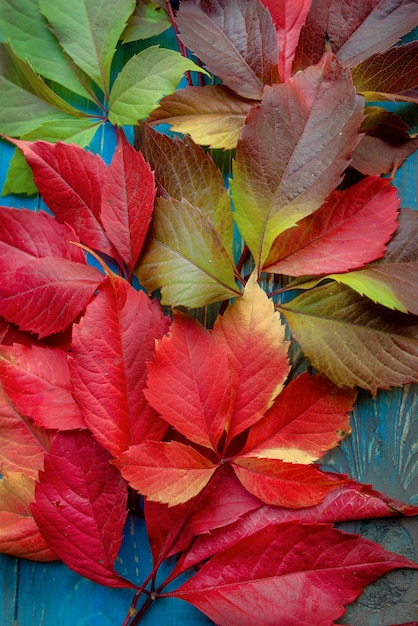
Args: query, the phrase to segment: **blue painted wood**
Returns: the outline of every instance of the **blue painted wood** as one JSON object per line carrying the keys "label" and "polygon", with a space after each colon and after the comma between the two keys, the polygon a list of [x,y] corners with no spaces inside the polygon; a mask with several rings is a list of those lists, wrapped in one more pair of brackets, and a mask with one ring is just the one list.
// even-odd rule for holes
{"label": "blue painted wood", "polygon": [[[353,434],[323,460],[326,468],[347,473],[357,480],[368,483],[392,497],[418,505],[418,392],[418,385],[407,385],[402,389],[380,392],[372,399],[368,393],[361,393],[352,420]],[[0,555],[0,626],[118,626],[123,622],[133,595],[132,591],[109,589],[93,583],[77,575],[61,563],[42,564]],[[363,595],[349,607],[342,622],[356,626],[386,626],[411,622],[418,623],[418,574],[407,569],[390,573],[366,589]],[[388,549],[416,560],[418,553],[418,527],[415,519],[394,519],[369,521],[342,525],[346,530],[357,532],[381,544]],[[142,521],[130,517],[126,525],[124,542],[117,563],[117,569],[124,576],[133,580],[142,581],[151,569],[151,559]],[[187,603],[171,600],[158,600],[140,624],[151,626],[155,624],[197,626],[212,623]],[[402,206],[418,209],[417,194],[418,154],[414,154],[396,173],[394,182],[399,188]],[[102,128],[94,140],[93,148],[108,160],[113,150],[112,136],[108,128]],[[40,205],[38,198],[8,197],[1,202],[7,206],[26,207],[36,210]],[[2,187],[11,151],[10,146],[0,142],[0,187]],[[418,112],[410,105],[390,104],[390,110],[408,109],[410,123],[418,126]],[[132,51],[127,46],[120,54],[120,62]],[[173,42],[171,34],[166,41],[170,46]],[[254,626],[261,626],[254,615]]]}

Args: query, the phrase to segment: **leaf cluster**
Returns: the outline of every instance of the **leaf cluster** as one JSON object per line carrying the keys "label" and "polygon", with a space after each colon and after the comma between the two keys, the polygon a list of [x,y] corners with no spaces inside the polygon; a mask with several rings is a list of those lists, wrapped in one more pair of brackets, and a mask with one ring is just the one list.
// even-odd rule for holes
{"label": "leaf cluster", "polygon": [[[320,459],[350,433],[350,416],[360,387],[370,392],[418,381],[417,212],[401,207],[396,189],[384,174],[414,151],[417,146],[404,119],[366,101],[388,98],[416,103],[416,43],[394,46],[418,20],[416,2],[350,3],[341,0],[279,3],[268,0],[182,0],[174,25],[180,44],[203,62],[205,70],[178,53],[151,45],[129,59],[115,78],[112,66],[119,43],[160,33],[172,12],[162,2],[74,2],[70,12],[48,0],[2,3],[1,84],[10,96],[0,106],[0,130],[19,150],[11,165],[5,191],[15,190],[17,159],[24,158],[48,212],[0,207],[0,424],[0,551],[45,562],[59,558],[77,573],[106,586],[132,588],[136,594],[124,626],[137,624],[157,597],[179,598],[193,604],[218,625],[253,624],[255,610],[264,624],[333,624],[368,584],[390,569],[418,566],[361,537],[336,530],[337,521],[417,514],[416,510],[346,476],[321,470]],[[153,557],[153,568],[145,581],[127,580],[115,567],[128,512],[136,513],[140,495],[144,498],[143,514]],[[116,149],[109,163],[86,149],[99,123],[115,124]],[[228,182],[206,146],[225,149],[233,160]],[[213,81],[173,91],[184,73],[195,69]],[[175,568],[164,582],[156,582],[160,565],[176,555]],[[87,100],[86,108],[70,105],[58,84]],[[138,123],[134,148],[120,127]],[[300,369],[291,357],[297,343],[307,361]],[[186,573],[191,577],[172,591],[167,585]],[[160,123],[169,123],[177,135],[158,132]],[[25,8],[26,20],[14,19]]]}

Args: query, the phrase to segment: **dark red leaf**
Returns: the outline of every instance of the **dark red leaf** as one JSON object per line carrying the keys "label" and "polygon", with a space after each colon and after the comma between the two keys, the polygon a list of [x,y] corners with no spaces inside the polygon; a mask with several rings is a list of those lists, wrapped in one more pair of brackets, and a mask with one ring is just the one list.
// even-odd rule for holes
{"label": "dark red leaf", "polygon": [[19,412],[33,419],[36,426],[48,429],[66,430],[71,429],[86,428],[80,410],[71,393],[71,382],[66,353],[57,348],[34,345],[30,347],[17,344],[11,346],[0,347],[0,381],[9,397]]}
{"label": "dark red leaf", "polygon": [[127,493],[126,484],[118,472],[109,462],[109,456],[93,438],[88,431],[61,433],[56,435],[49,454],[45,458],[45,471],[40,473],[40,477],[35,490],[36,501],[32,508],[33,516],[49,546],[66,565],[81,575],[95,582],[111,587],[133,587],[130,583],[115,572],[114,565],[122,539],[126,513]]}
{"label": "dark red leaf", "polygon": [[150,300],[144,292],[138,292],[123,279],[113,276],[105,279],[96,297],[89,305],[80,323],[74,326],[70,367],[73,385],[73,392],[82,412],[85,422],[101,445],[115,456],[132,445],[148,439],[160,440],[168,426],[159,419],[155,411],[147,402],[143,393],[146,380],[146,363],[151,360],[154,352],[155,339],[161,337],[168,328],[169,318],[164,316],[158,302]]}
{"label": "dark red leaf", "polygon": [[259,624],[285,624],[289,626],[310,626],[314,624],[330,626],[345,613],[344,606],[357,598],[365,586],[392,569],[406,567],[418,568],[411,560],[386,551],[376,544],[355,535],[350,535],[323,524],[307,525],[292,522],[271,525],[247,536],[233,546],[219,553],[202,566],[198,572],[178,589],[166,595],[188,601],[221,626],[253,626],[255,613]]}
{"label": "dark red leaf", "polygon": [[139,257],[151,219],[154,205],[155,192],[154,176],[149,166],[145,161],[141,153],[136,151],[127,141],[123,132],[118,133],[118,144],[111,163],[107,169],[104,177],[100,219],[108,236],[131,273]]}

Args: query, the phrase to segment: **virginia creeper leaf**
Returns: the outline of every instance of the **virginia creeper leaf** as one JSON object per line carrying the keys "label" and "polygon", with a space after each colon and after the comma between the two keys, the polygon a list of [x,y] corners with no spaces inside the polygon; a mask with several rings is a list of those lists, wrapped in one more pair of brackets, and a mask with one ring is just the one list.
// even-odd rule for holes
{"label": "virginia creeper leaf", "polygon": [[149,364],[147,388],[144,392],[147,399],[157,412],[173,427],[180,433],[196,444],[211,449],[216,448],[228,422],[228,412],[230,403],[231,383],[227,356],[210,333],[197,322],[184,314],[175,314],[173,323],[167,336],[158,342],[153,361]]}
{"label": "virginia creeper leaf", "polygon": [[312,215],[306,217],[296,226],[282,233],[275,241],[263,269],[269,272],[298,276],[314,274],[325,274],[329,272],[344,272],[364,265],[384,255],[386,244],[397,227],[397,215],[399,203],[396,189],[390,186],[389,181],[374,177],[364,179],[343,191],[333,191],[322,207]]}
{"label": "virginia creeper leaf", "polygon": [[17,472],[12,472],[0,478],[0,551],[8,555],[38,561],[52,561],[58,558],[50,548],[40,533],[31,513],[30,506],[34,499],[35,483],[34,479]]}
{"label": "virginia creeper leaf", "polygon": [[311,377],[306,372],[289,382],[265,416],[251,428],[242,455],[247,451],[252,456],[274,458],[294,463],[307,464],[317,460],[326,452],[336,446],[341,439],[350,433],[348,413],[351,409],[356,398],[356,391],[336,388],[334,384],[324,377],[317,375]]}
{"label": "virginia creeper leaf", "polygon": [[45,456],[45,471],[41,472],[35,491],[36,500],[32,507],[32,513],[39,528],[48,545],[66,565],[81,575],[95,582],[111,587],[132,587],[130,583],[115,572],[114,565],[122,539],[126,513],[127,492],[125,483],[117,470],[109,462],[109,456],[93,438],[88,431],[61,433],[56,435],[49,454]]}
{"label": "virginia creeper leaf", "polygon": [[[418,40],[400,46],[396,46],[383,53],[372,56],[353,68],[352,73],[354,83],[358,92],[363,93],[367,100],[395,99],[400,100],[409,100],[410,96],[402,94],[417,87],[418,83],[418,65],[416,61],[418,50]],[[418,102],[418,92],[414,100]]]}
{"label": "virginia creeper leaf", "polygon": [[[328,525],[303,525],[291,522],[286,524],[276,524],[249,535],[233,546],[221,552],[208,561],[195,575],[178,589],[167,595],[188,601],[221,626],[231,626],[238,623],[243,626],[249,626],[254,623],[254,607],[257,606],[257,620],[262,623],[281,624],[292,626],[303,624],[321,624],[329,626],[344,613],[344,604],[351,602],[361,593],[364,587],[386,572],[399,567],[417,567],[412,561],[388,552],[368,540],[339,531]],[[306,590],[315,588],[315,602]]]}
{"label": "virginia creeper leaf", "polygon": [[162,197],[168,195],[179,201],[184,198],[201,210],[203,214],[211,220],[224,247],[232,259],[233,235],[233,221],[230,204],[230,199],[225,187],[223,177],[210,156],[187,136],[182,141],[178,138],[172,138],[151,129],[148,125],[144,125],[142,132],[138,133],[137,137],[140,148],[153,169]]}
{"label": "virginia creeper leaf", "polygon": [[362,116],[362,98],[356,95],[349,76],[331,55],[326,55],[320,64],[294,76],[288,83],[265,88],[262,106],[251,110],[238,143],[232,186],[236,222],[259,267],[263,266],[274,240],[279,234],[319,208],[329,194],[340,182],[341,176],[360,137],[358,131]]}
{"label": "virginia creeper leaf", "polygon": [[240,293],[235,283],[234,269],[230,256],[223,246],[213,224],[198,207],[194,206],[184,198],[180,202],[174,199],[157,198],[149,238],[136,273],[139,280],[150,292],[161,287],[162,304],[179,305],[190,307],[199,307],[236,296]]}
{"label": "virginia creeper leaf", "polygon": [[143,394],[146,377],[146,362],[152,359],[155,339],[162,336],[168,328],[169,319],[164,316],[157,301],[151,302],[143,292],[137,292],[124,279],[113,276],[104,280],[95,299],[89,304],[83,317],[73,328],[72,355],[70,359],[70,368],[74,395],[81,409],[85,423],[104,448],[114,455],[147,438],[158,440],[164,433],[167,427],[148,404]]}
{"label": "virginia creeper leaf", "polygon": [[33,345],[32,347],[16,344],[12,346],[0,346],[0,380],[5,391],[19,412],[33,419],[35,425],[43,428],[60,430],[86,428],[80,410],[71,393],[71,382],[66,353],[58,348]]}
{"label": "virginia creeper leaf", "polygon": [[83,97],[91,99],[90,93],[84,87],[73,71],[66,59],[59,44],[47,27],[45,19],[39,9],[39,0],[6,0],[0,4],[0,26],[3,30],[3,38],[10,42],[17,55],[22,59],[27,59],[35,72],[61,85]]}
{"label": "virginia creeper leaf", "polygon": [[[279,459],[261,458],[249,456],[239,456],[234,459],[232,466],[239,480],[248,491],[265,503],[288,508],[302,508],[315,505],[322,501],[326,494],[333,490],[338,483],[333,479],[329,479],[326,474],[311,466],[299,463],[285,462]],[[341,483],[345,482],[345,478],[341,476]]]}
{"label": "virginia creeper leaf", "polygon": [[229,306],[223,316],[218,316],[214,326],[212,335],[228,356],[229,362],[236,378],[234,389],[234,411],[229,428],[228,441],[256,422],[271,405],[282,389],[290,368],[287,357],[288,344],[284,340],[284,327],[281,323],[279,315],[275,313],[273,303],[259,286],[254,273],[248,281],[242,297]]}
{"label": "virginia creeper leaf", "polygon": [[346,286],[331,283],[316,288],[306,293],[302,293],[289,303],[276,305],[290,326],[292,334],[301,347],[304,354],[317,370],[325,374],[339,386],[353,387],[357,385],[375,393],[378,388],[386,388],[412,382],[418,382],[418,326],[416,317],[399,313],[388,312],[386,308],[374,304]]}
{"label": "virginia creeper leaf", "polygon": [[241,98],[222,85],[206,85],[199,87],[192,86],[177,90],[172,94],[161,100],[158,108],[153,111],[147,121],[154,124],[170,124],[172,131],[189,134],[196,143],[214,148],[232,149],[236,147],[246,117],[254,101]]}
{"label": "virginia creeper leaf", "polygon": [[414,138],[406,139],[398,145],[390,143],[378,137],[366,135],[364,135],[353,154],[352,167],[365,175],[374,175],[387,174],[392,172],[404,162],[418,147],[418,138]]}
{"label": "virginia creeper leaf", "polygon": [[271,84],[278,81],[277,61],[278,57],[275,31],[270,14],[258,0],[213,0],[209,2],[195,2],[195,0],[183,0],[175,20],[181,31],[180,40],[200,59],[204,62],[206,69],[217,76],[231,89],[243,97],[257,100],[261,98],[264,84]]}
{"label": "virginia creeper leaf", "polygon": [[292,65],[299,37],[300,31],[304,24],[311,4],[311,0],[302,0],[302,2],[295,2],[291,0],[261,0],[263,5],[268,9],[272,17],[276,30],[278,49],[278,66],[281,82],[285,82],[290,79],[292,71]]}
{"label": "virginia creeper leaf", "polygon": [[[241,515],[237,515],[237,520],[230,525],[211,529],[210,533],[203,531],[205,519],[203,515],[200,526],[195,525],[197,536],[185,555],[182,556],[178,569],[183,571],[205,560],[224,549],[230,547],[248,535],[272,524],[293,521],[297,521],[306,524],[315,524],[332,523],[379,517],[388,517],[400,515],[416,515],[417,508],[389,498],[365,485],[350,480],[346,484],[338,486],[324,497],[323,501],[317,505],[300,509],[292,509],[283,507],[264,505],[252,508],[246,511],[241,503]],[[223,508],[228,508],[219,500],[218,514],[221,518]],[[211,519],[206,511],[206,516]]]}
{"label": "virginia creeper leaf", "polygon": [[17,472],[22,473],[30,478],[36,479],[38,475],[38,470],[43,469],[44,453],[49,450],[53,432],[38,428],[34,425],[32,421],[19,414],[10,402],[4,391],[0,385],[0,470],[2,474]]}
{"label": "virginia creeper leaf", "polygon": [[107,237],[100,222],[101,200],[101,190],[106,174],[106,166],[102,158],[84,150],[78,146],[58,142],[54,144],[42,141],[30,142],[16,140],[12,141],[22,150],[32,170],[35,182],[46,204],[55,215],[59,221],[71,224],[83,244],[117,259],[117,254]]}
{"label": "virginia creeper leaf", "polygon": [[0,286],[0,314],[23,330],[36,334],[41,338],[66,329],[84,309],[93,296],[96,289],[103,279],[103,275],[95,268],[68,260],[46,257],[32,260],[17,268],[14,275],[9,276],[9,284]]}
{"label": "virginia creeper leaf", "polygon": [[108,93],[110,77],[110,69],[117,43],[134,8],[134,0],[122,0],[116,3],[111,0],[75,0],[69,5],[58,4],[52,0],[40,0],[39,4],[41,12],[47,18],[49,29],[57,39],[64,52],[93,80],[104,93]]}
{"label": "virginia creeper leaf", "polygon": [[150,441],[132,447],[118,456],[113,462],[133,488],[150,499],[159,502],[166,503],[170,506],[176,506],[189,500],[198,494],[206,485],[216,470],[216,465],[193,448],[174,441],[166,442],[154,442]]}
{"label": "virginia creeper leaf", "polygon": [[157,105],[159,100],[164,96],[174,91],[186,71],[206,72],[190,60],[181,56],[177,51],[159,48],[158,46],[151,46],[129,59],[118,75],[112,87],[109,98],[109,121],[113,124],[121,126],[125,124],[134,125],[140,120],[148,116]]}
{"label": "virginia creeper leaf", "polygon": [[399,225],[396,232],[388,244],[385,256],[380,262],[397,263],[403,263],[418,262],[418,213],[413,210],[405,208],[401,208],[399,214]]}
{"label": "virginia creeper leaf", "polygon": [[130,17],[122,37],[122,42],[125,43],[158,35],[172,26],[167,12],[164,0],[137,0],[134,13]]}
{"label": "virginia creeper leaf", "polygon": [[141,153],[136,151],[127,141],[124,135],[121,131],[118,135],[118,144],[112,160],[105,173],[100,218],[107,235],[131,273],[139,257],[150,223],[154,205],[155,191],[154,177],[149,166],[144,159]]}

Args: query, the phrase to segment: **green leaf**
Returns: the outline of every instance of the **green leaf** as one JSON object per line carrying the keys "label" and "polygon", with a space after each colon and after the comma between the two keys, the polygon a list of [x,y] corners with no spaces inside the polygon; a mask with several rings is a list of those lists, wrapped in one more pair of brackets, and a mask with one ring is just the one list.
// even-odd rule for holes
{"label": "green leaf", "polygon": [[248,112],[255,102],[241,98],[228,89],[221,85],[205,85],[201,87],[191,86],[177,90],[172,94],[162,99],[159,106],[151,115],[148,122],[159,124],[163,123],[170,124],[173,131],[190,134],[196,143],[218,149],[231,149],[235,148]]}
{"label": "green leaf", "polygon": [[10,42],[17,55],[22,59],[26,59],[35,72],[61,85],[83,97],[92,98],[89,94],[71,68],[56,39],[46,27],[46,21],[39,9],[39,0],[3,0],[0,4],[0,27],[3,31],[3,39]]}
{"label": "green leaf", "polygon": [[111,65],[118,41],[135,6],[134,0],[74,0],[67,3],[54,0],[40,0],[40,9],[49,22],[49,28],[58,40],[64,51],[74,62],[81,69],[107,94],[109,90],[110,74]]}
{"label": "green leaf", "polygon": [[390,312],[384,307],[372,303],[348,287],[333,282],[303,293],[287,304],[277,306],[289,325],[294,339],[299,343],[304,354],[315,368],[326,375],[340,387],[361,387],[375,393],[378,388],[387,388],[411,382],[418,382],[418,317],[396,312]]}
{"label": "green leaf", "polygon": [[181,305],[189,307],[198,307],[240,295],[240,291],[236,286],[234,276],[234,268],[228,254],[225,250],[211,221],[203,215],[199,208],[193,206],[185,199],[180,200],[157,198],[149,243],[141,258],[136,274],[140,282],[150,291],[161,288],[162,303],[174,306]]}
{"label": "green leaf", "polygon": [[37,127],[43,122],[50,121],[69,120],[68,114],[74,112],[80,115],[85,115],[71,107],[62,100],[33,72],[28,64],[17,57],[7,44],[0,44],[0,133],[11,136],[19,136]]}
{"label": "green leaf", "polygon": [[263,265],[277,236],[317,210],[336,186],[340,183],[343,172],[349,163],[349,158],[360,138],[359,129],[363,113],[363,98],[356,95],[349,72],[341,67],[332,55],[325,55],[319,64],[297,74],[285,84],[265,87],[262,105],[251,110],[242,131],[242,137],[238,143],[231,184],[237,225],[259,268]]}
{"label": "green leaf", "polygon": [[[30,141],[43,140],[53,142],[60,140],[69,143],[74,143],[82,147],[89,145],[100,123],[95,120],[84,118],[76,118],[65,120],[47,122],[25,134],[20,138]],[[3,196],[9,194],[20,194],[24,193],[30,195],[39,192],[33,180],[32,171],[21,151],[17,149],[13,154],[10,162],[2,192]]]}
{"label": "green leaf", "polygon": [[113,124],[122,126],[126,124],[133,125],[150,114],[163,96],[173,92],[181,79],[185,71],[192,70],[207,73],[191,61],[183,57],[176,51],[161,48],[157,46],[151,46],[130,59],[123,68],[116,79],[111,91],[109,99],[109,121]]}
{"label": "green leaf", "polygon": [[148,38],[153,36],[157,36],[172,26],[166,8],[166,4],[164,0],[157,1],[149,0],[137,0],[135,11],[129,19],[125,30],[123,34],[122,41],[124,44],[129,42]]}

